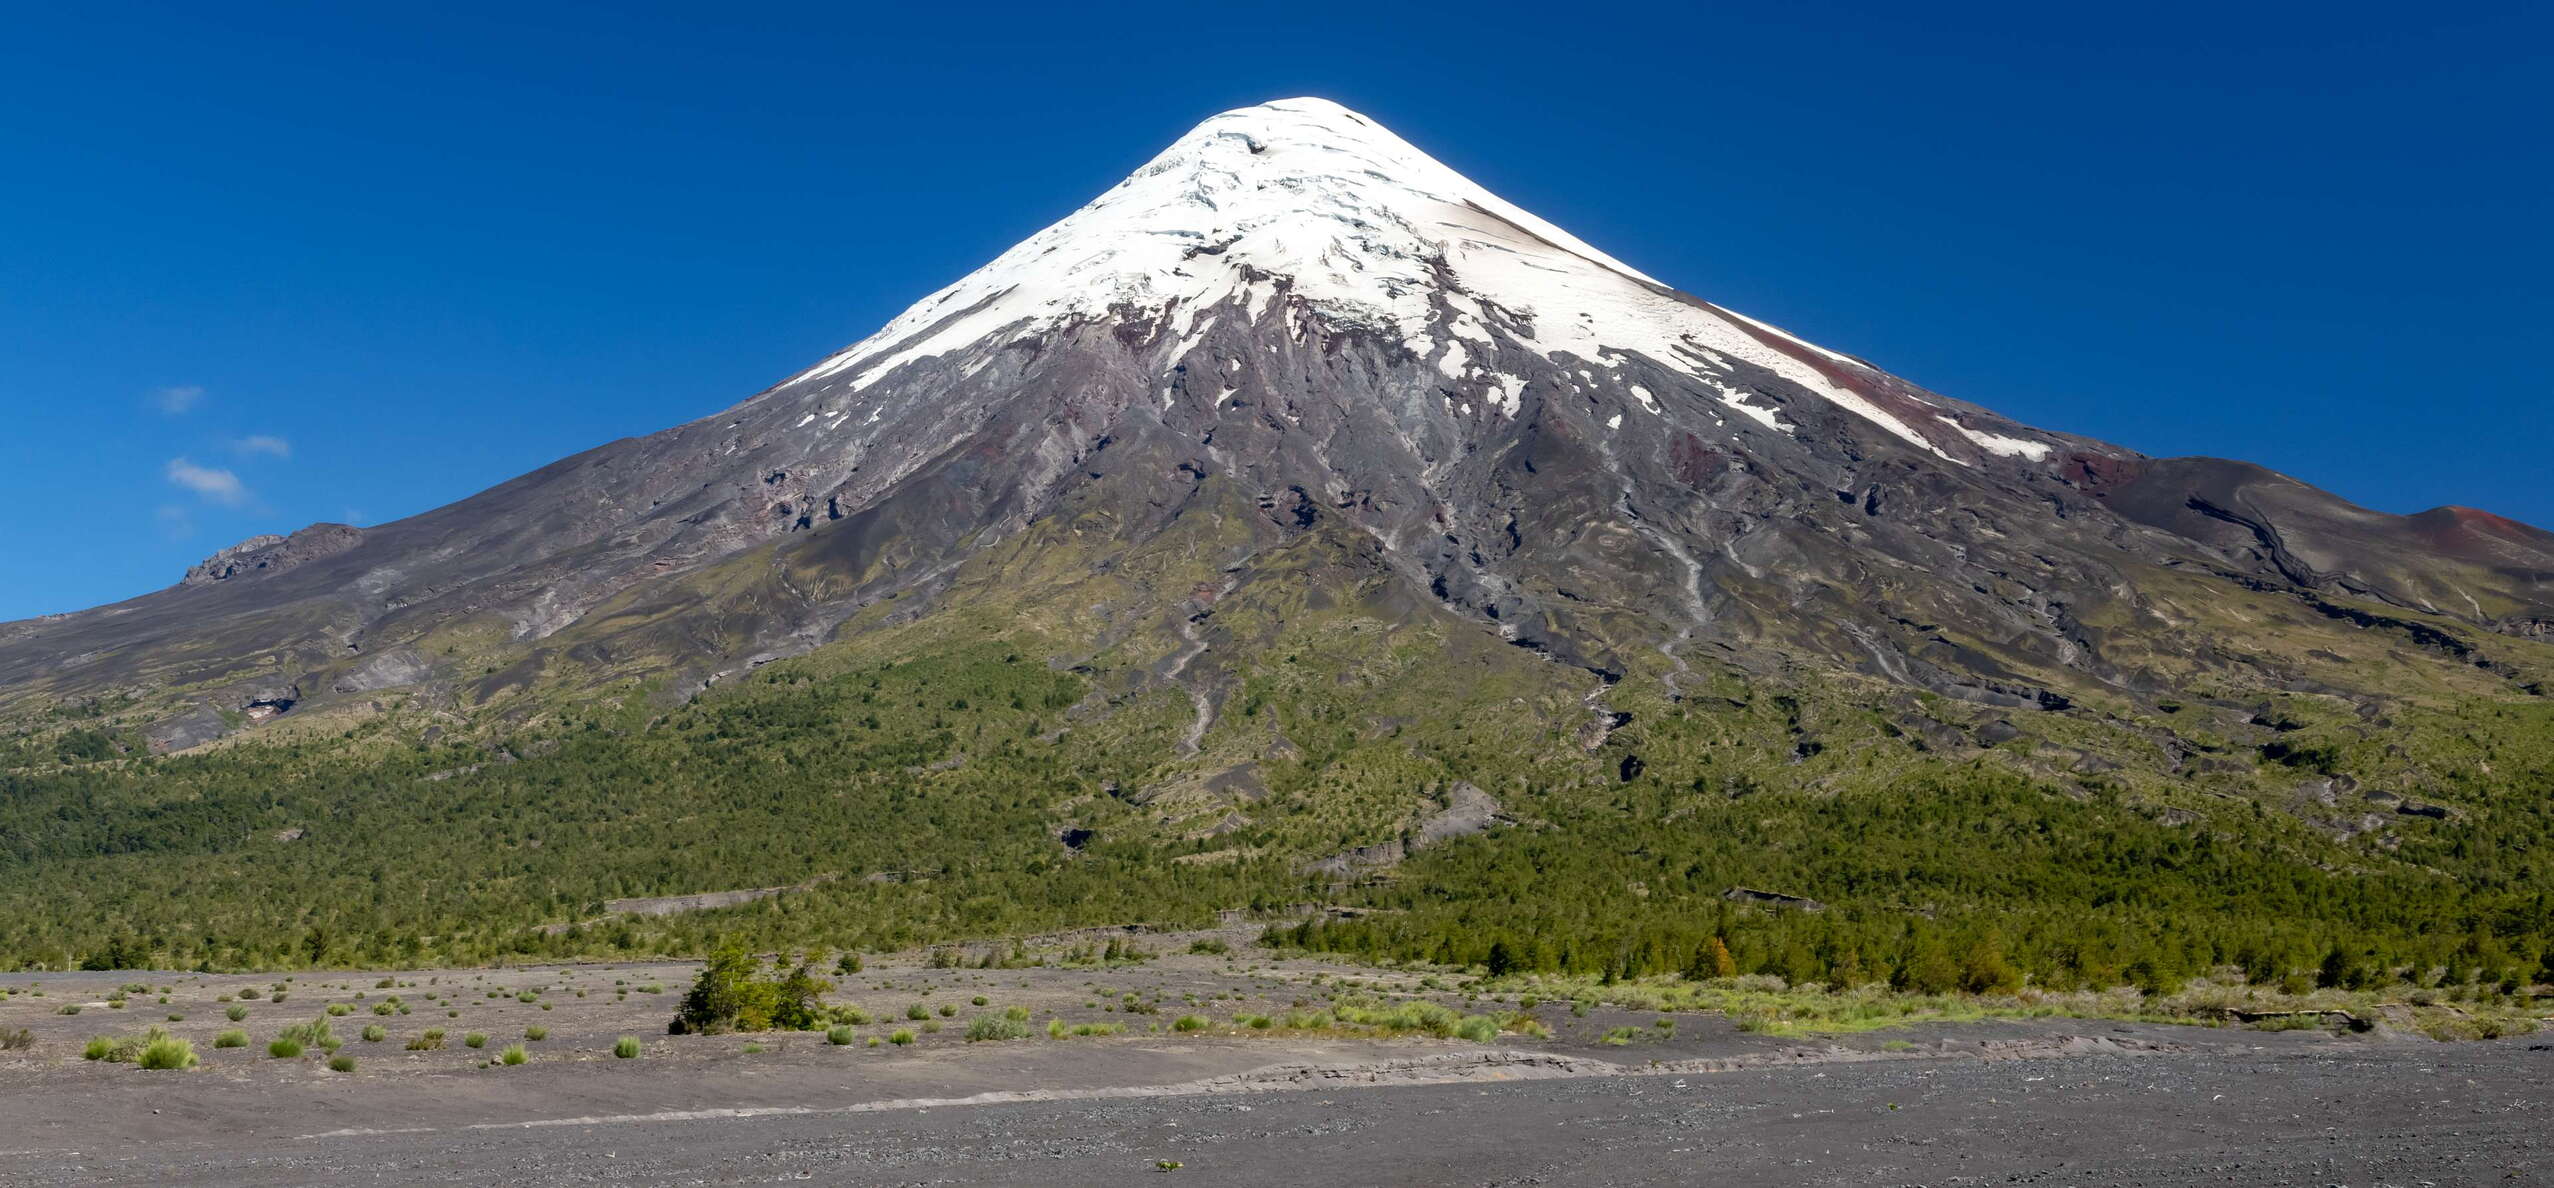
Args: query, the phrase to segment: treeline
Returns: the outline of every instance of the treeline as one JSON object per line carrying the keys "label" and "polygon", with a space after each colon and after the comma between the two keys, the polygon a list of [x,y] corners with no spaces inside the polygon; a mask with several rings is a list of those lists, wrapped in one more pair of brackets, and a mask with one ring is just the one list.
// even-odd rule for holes
{"label": "treeline", "polygon": [[[2329,749],[2316,773],[2410,780],[2451,809],[2353,839],[2320,832],[2274,790],[2305,777],[2275,761],[2163,812],[2181,777],[2134,769],[2081,779],[2032,769],[2022,753],[1943,758],[1849,695],[1727,687],[1643,714],[1593,754],[1576,744],[1577,723],[1526,719],[1529,687],[1496,685],[1418,645],[1382,654],[1342,631],[1324,646],[1286,644],[1249,675],[1216,729],[1283,739],[1229,809],[1180,775],[1188,699],[1167,689],[1091,710],[1095,683],[991,638],[868,660],[827,655],[773,665],[644,726],[578,712],[504,746],[427,740],[380,720],[336,737],[241,745],[186,757],[55,762],[56,724],[43,760],[0,773],[0,968],[373,966],[709,952],[720,940],[777,948],[889,949],[1100,924],[1203,925],[1219,911],[1326,901],[1358,913],[1272,927],[1277,943],[1367,956],[1602,977],[1770,973],[1792,981],[1893,983],[1915,989],[2171,985],[2222,964],[2264,981],[2346,982],[2396,976],[2482,986],[2546,978],[2554,899],[2554,710],[2524,702],[2399,715],[2377,742],[2303,728],[2282,737]],[[1308,862],[1404,828],[1457,778],[1491,792],[1514,825],[1425,849],[1369,885],[1341,888],[1304,874]],[[728,910],[644,919],[605,916],[607,899],[801,884],[808,888]],[[1730,902],[1733,886],[1817,899],[1816,912]]]}
{"label": "treeline", "polygon": [[[2493,839],[2428,838],[2420,845],[2456,867],[2366,859],[2258,807],[2175,825],[2112,792],[2058,789],[1983,764],[1948,770],[1917,764],[1897,783],[1839,795],[1728,795],[1627,790],[1577,805],[1549,829],[1517,831],[1426,851],[1382,883],[1350,894],[1356,914],[1271,928],[1273,943],[1352,954],[1602,977],[1776,975],[1793,982],[1891,985],[1930,992],[2032,984],[2059,990],[2133,985],[2167,991],[2216,966],[2239,966],[2254,983],[2355,984],[2386,978],[2502,987],[2554,981],[2554,885],[2539,877],[2532,841],[2544,838],[2543,795],[2499,796],[2501,811],[2452,832],[2494,831]],[[1742,886],[1821,900],[1816,910],[1729,899]]]}

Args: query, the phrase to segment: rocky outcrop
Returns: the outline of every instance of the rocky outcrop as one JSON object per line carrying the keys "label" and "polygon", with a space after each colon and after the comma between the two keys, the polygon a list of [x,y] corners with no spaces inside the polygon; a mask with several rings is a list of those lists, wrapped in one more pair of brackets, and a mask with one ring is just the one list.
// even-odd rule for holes
{"label": "rocky outcrop", "polygon": [[256,536],[219,551],[193,567],[181,578],[180,586],[198,586],[275,574],[310,561],[341,553],[362,542],[363,530],[346,524],[319,523],[285,536],[269,534]]}
{"label": "rocky outcrop", "polygon": [[1733,887],[1724,892],[1723,899],[1730,901],[1780,909],[1816,912],[1825,910],[1826,905],[1819,901],[1805,897],[1744,887]]}
{"label": "rocky outcrop", "polygon": [[1387,870],[1405,860],[1410,853],[1445,841],[1485,831],[1499,820],[1499,802],[1472,784],[1458,781],[1448,790],[1446,806],[1425,818],[1401,835],[1306,864],[1303,869],[1308,873],[1343,880]]}

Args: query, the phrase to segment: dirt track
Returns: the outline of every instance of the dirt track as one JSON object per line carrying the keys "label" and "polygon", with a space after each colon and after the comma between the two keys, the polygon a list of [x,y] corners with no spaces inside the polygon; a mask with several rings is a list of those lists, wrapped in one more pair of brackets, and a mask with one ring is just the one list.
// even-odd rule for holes
{"label": "dirt track", "polygon": [[[205,1068],[174,1074],[78,1060],[74,1037],[157,1020],[134,999],[110,1020],[52,1015],[53,1004],[113,986],[114,975],[53,975],[42,998],[0,1002],[0,1025],[42,1024],[39,1049],[0,1060],[0,1181],[12,1184],[1114,1184],[1178,1161],[1168,1178],[1218,1184],[1633,1184],[2554,1185],[2554,1054],[2544,1036],[2475,1044],[2062,1021],[1976,1024],[1807,1041],[1748,1035],[1701,1015],[1625,1048],[1596,1042],[1604,1029],[1654,1016],[1545,1009],[1559,1034],[1487,1044],[1277,1034],[1149,1034],[965,1044],[948,1028],[910,1047],[833,1046],[799,1035],[748,1055],[739,1037],[667,1039],[661,1026],[683,967],[451,975],[471,992],[438,1000],[503,1043],[531,1020],[554,1029],[524,1067],[483,1068],[490,1049],[416,1052],[354,1042],[364,1067],[352,1075],[236,1049],[205,1052]],[[850,980],[873,1010],[932,985],[931,1001],[1037,1002],[1040,1013],[1103,1019],[1092,983],[1276,999],[1304,969],[1258,975],[1186,958],[1139,971],[889,971]],[[180,984],[164,1010],[228,1027],[210,998],[260,978]],[[349,994],[303,980],[285,1007],[259,1006],[261,1021],[309,1016]],[[647,1034],[648,1056],[623,1062],[607,1054],[613,1032]],[[447,1019],[440,1009],[394,1017],[400,1035]],[[664,995],[604,993],[614,980],[665,984]],[[509,991],[548,985],[546,1012]],[[337,1020],[343,1033],[375,1018],[367,1009]]]}

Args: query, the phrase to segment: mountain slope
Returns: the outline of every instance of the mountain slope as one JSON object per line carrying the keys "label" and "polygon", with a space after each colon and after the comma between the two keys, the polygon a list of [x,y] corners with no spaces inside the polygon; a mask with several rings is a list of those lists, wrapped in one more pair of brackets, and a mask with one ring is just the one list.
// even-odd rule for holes
{"label": "mountain slope", "polygon": [[[967,913],[1055,860],[1046,839],[1093,832],[1126,845],[1118,872],[1186,871],[1181,911],[1312,894],[1314,872],[1367,872],[1404,860],[1441,886],[1511,887],[1505,862],[1542,847],[1629,859],[1706,821],[1741,831],[1757,793],[1784,793],[1806,828],[1873,829],[1898,797],[2128,846],[2207,850],[2209,836],[2243,856],[2218,890],[2285,887],[2295,904],[2325,871],[2359,870],[2426,889],[2441,913],[2516,910],[2527,876],[2476,839],[2546,833],[2543,797],[2495,784],[2541,732],[2545,674],[2554,669],[2554,535],[2466,509],[2376,514],[2261,468],[2213,459],[2158,459],[2018,424],[1656,282],[1481,189],[1360,115],[1304,98],[1224,114],[1080,210],[870,336],[721,414],[566,460],[419,517],[365,529],[319,526],[223,551],[178,586],[107,608],[0,626],[0,752],[24,838],[11,873],[31,888],[111,868],[90,862],[168,849],[188,878],[263,878],[345,893],[344,870],[394,868],[422,830],[560,837],[539,855],[443,854],[439,871],[488,866],[444,914],[412,917],[378,883],[345,929],[451,933],[456,921],[565,925],[580,902],[616,895],[769,887],[889,858],[828,862],[793,825],[944,802],[953,814],[999,804],[1016,836],[979,865],[936,823],[904,852],[989,881],[876,891],[871,883],[821,893],[872,907],[894,894],[947,931],[1020,922]],[[1585,902],[1642,919],[1649,889],[1739,876],[1833,880],[1866,893],[1879,875],[1662,846],[1660,870],[1604,869]],[[2130,885],[2050,891],[2036,873],[1988,896],[1950,876],[1943,901],[2041,907],[2049,951]],[[2342,915],[2416,939],[2434,923],[2411,906],[2336,900],[2332,918],[2275,938],[2299,949],[2331,935]],[[877,698],[901,665],[934,672],[976,692],[881,715]],[[609,854],[695,822],[697,797],[735,841],[627,862]],[[198,947],[230,933],[271,954],[287,927],[261,906],[191,924]],[[1442,814],[1500,804],[1494,820],[1521,828],[1420,851]],[[126,919],[149,878],[129,860],[84,919]],[[98,927],[31,923],[20,943],[78,952]],[[340,829],[289,855],[258,842],[316,815]],[[1869,815],[1815,825],[1821,797]],[[2196,917],[2239,919],[2193,886]]]}
{"label": "mountain slope", "polygon": [[168,746],[219,734],[215,716],[455,679],[433,652],[521,655],[619,599],[765,544],[824,577],[664,658],[684,685],[822,642],[851,610],[891,591],[926,589],[960,559],[1050,514],[1075,490],[1117,475],[1148,508],[1173,509],[1211,475],[1249,494],[1283,531],[1334,516],[1378,540],[1392,568],[1451,609],[1578,666],[1678,680],[1697,650],[1810,656],[1968,699],[1998,704],[2159,691],[2165,674],[2109,655],[2084,624],[2170,630],[2137,596],[2142,569],[2196,567],[2270,589],[2341,594],[2495,631],[2541,636],[2554,621],[2554,536],[2470,512],[2388,517],[2239,464],[2145,459],[2111,446],[2020,426],[1668,288],[1473,185],[1360,115],[1318,100],[1286,100],[1210,119],[1108,193],[853,346],[727,412],[647,438],[613,443],[426,515],[360,532],[326,525],[127,604],[0,628],[0,683],[21,697],[200,689],[192,721],[159,731]]}

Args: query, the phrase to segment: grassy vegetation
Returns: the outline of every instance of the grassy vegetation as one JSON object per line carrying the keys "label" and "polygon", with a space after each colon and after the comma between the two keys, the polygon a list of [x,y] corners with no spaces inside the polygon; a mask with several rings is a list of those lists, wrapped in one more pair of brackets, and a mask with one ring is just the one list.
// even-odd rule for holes
{"label": "grassy vegetation", "polygon": [[2195,1024],[2364,1029],[2382,1025],[2442,1038],[2478,1038],[2532,1032],[2537,1026],[2528,1005],[2491,995],[2455,996],[2412,985],[2294,991],[2244,984],[2240,970],[2225,968],[2166,993],[2149,994],[2128,986],[2096,991],[2051,991],[2029,988],[1993,993],[1924,993],[1897,991],[1880,982],[1851,987],[1788,984],[1768,975],[1753,975],[1693,982],[1673,977],[1610,982],[1586,977],[1521,976],[1487,982],[1478,989],[1495,994],[1617,1006],[1647,1012],[1713,1012],[1728,1016],[1743,1030],[1772,1035],[1848,1034],[1930,1023],[2029,1018],[2066,1017]]}
{"label": "grassy vegetation", "polygon": [[[1166,624],[1103,623],[1089,607],[1214,580],[1221,539],[1201,537],[1103,576],[1021,546],[965,579],[1018,597],[893,624],[885,607],[846,643],[762,667],[679,707],[648,686],[555,687],[457,730],[389,714],[158,759],[27,741],[0,773],[0,966],[287,968],[708,953],[722,941],[812,954],[677,1009],[693,1030],[824,1027],[814,968],[858,970],[855,952],[943,944],[952,961],[1010,961],[997,937],[1099,924],[1207,925],[1228,908],[1262,913],[1278,945],[1571,983],[1882,986],[1896,1000],[2001,1002],[2131,989],[2159,1004],[2227,967],[2291,997],[2422,992],[2489,1015],[2554,972],[2554,704],[2424,660],[2378,634],[2304,618],[2275,625],[2283,649],[2329,648],[2387,683],[2374,699],[2291,692],[2194,664],[2170,699],[1998,711],[1834,674],[1694,671],[1673,700],[1636,672],[1604,696],[1633,720],[1586,748],[1588,676],[1400,605],[1339,541],[1305,543],[1216,606],[1215,717],[1193,758],[1177,746],[1195,713],[1185,693],[1147,682],[1178,641]],[[1396,868],[1339,883],[1307,862],[1409,831],[1459,779],[1490,793],[1514,825],[1417,851]],[[606,899],[783,884],[801,888],[736,908],[663,917],[606,916]],[[2554,651],[2496,639],[2495,663],[2529,672]],[[1814,912],[1725,897],[1751,887],[1819,901]],[[44,723],[42,738],[114,727],[108,712]],[[1356,913],[1286,916],[1307,903]]]}
{"label": "grassy vegetation", "polygon": [[988,1014],[978,1016],[970,1021],[963,1035],[967,1042],[1006,1041],[1027,1038],[1029,1030],[1025,1022],[1005,1015]]}

